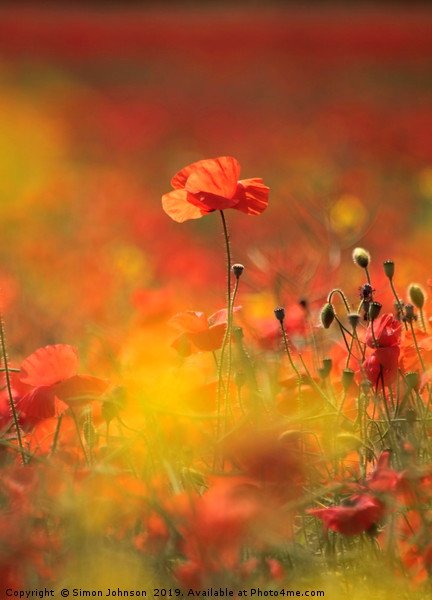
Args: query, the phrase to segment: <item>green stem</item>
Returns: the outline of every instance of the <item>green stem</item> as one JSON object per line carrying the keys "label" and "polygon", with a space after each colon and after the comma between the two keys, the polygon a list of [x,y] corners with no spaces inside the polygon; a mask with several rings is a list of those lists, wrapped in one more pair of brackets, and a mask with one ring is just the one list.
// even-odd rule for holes
{"label": "green stem", "polygon": [[425,372],[426,371],[424,363],[419,349],[412,320],[410,322],[410,326],[413,339],[415,347],[423,372]]}
{"label": "green stem", "polygon": [[0,333],[2,356],[4,365],[3,369],[5,376],[9,402],[17,435],[19,447],[23,464],[26,464],[26,455],[24,451],[18,417],[13,397],[10,379],[7,354],[4,329],[3,317],[0,312]]}
{"label": "green stem", "polygon": [[90,462],[83,442],[82,440],[80,428],[77,417],[72,407],[69,407],[70,413],[73,419],[75,426],[79,442],[85,459],[87,465],[90,466]]}
{"label": "green stem", "polygon": [[[218,369],[217,403],[217,426],[216,441],[220,439],[222,398],[223,377],[225,350],[228,343],[231,337],[231,330],[232,326],[231,319],[231,255],[229,237],[224,211],[220,210],[225,246],[227,265],[227,291],[226,295],[227,309],[227,325],[222,343]],[[228,397],[228,385],[226,385],[226,400]],[[215,451],[214,466],[216,463],[216,453]],[[225,406],[225,410],[227,410],[227,406]]]}
{"label": "green stem", "polygon": [[420,318],[422,326],[423,331],[426,332],[426,326],[424,316],[423,310],[424,309],[420,308]]}
{"label": "green stem", "polygon": [[[399,314],[402,315],[404,307],[399,298],[394,287],[392,278],[389,279],[391,289],[396,301],[397,307],[398,305]],[[408,327],[406,322],[404,322],[405,330],[406,328],[407,331]]]}
{"label": "green stem", "polygon": [[329,294],[328,299],[328,303],[331,303],[332,298],[335,293],[338,293],[341,297],[346,308],[348,313],[349,313],[351,309],[350,308],[345,295],[343,291],[338,288],[334,288]]}
{"label": "green stem", "polygon": [[61,414],[58,418],[54,435],[54,437],[50,452],[51,456],[55,453],[57,446],[60,430],[63,417]]}

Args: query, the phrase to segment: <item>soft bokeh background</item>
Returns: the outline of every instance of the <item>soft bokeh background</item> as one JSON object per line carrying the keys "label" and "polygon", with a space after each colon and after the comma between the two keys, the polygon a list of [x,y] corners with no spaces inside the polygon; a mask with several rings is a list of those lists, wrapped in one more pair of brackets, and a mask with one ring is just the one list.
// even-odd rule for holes
{"label": "soft bokeh background", "polygon": [[[0,10],[0,280],[11,356],[18,359],[44,344],[63,342],[78,344],[101,370],[105,360],[107,372],[126,338],[166,320],[181,309],[214,311],[224,306],[224,272],[223,241],[217,214],[178,226],[161,211],[160,195],[170,190],[170,178],[181,167],[200,158],[233,155],[242,163],[242,177],[262,177],[272,190],[269,208],[260,218],[228,213],[235,260],[247,265],[242,299],[257,318],[271,313],[275,303],[294,303],[302,296],[318,307],[331,287],[346,282],[346,270],[353,271],[350,254],[354,245],[368,246],[373,255],[372,273],[380,294],[381,260],[395,258],[401,294],[415,274],[424,283],[432,271],[428,262],[432,208],[432,151],[431,8],[422,5],[358,4],[335,6],[321,3],[304,6],[260,3],[244,5],[177,3],[172,4],[102,3],[4,6]],[[162,328],[159,333],[169,342],[174,335]],[[350,278],[347,293],[357,295]]]}

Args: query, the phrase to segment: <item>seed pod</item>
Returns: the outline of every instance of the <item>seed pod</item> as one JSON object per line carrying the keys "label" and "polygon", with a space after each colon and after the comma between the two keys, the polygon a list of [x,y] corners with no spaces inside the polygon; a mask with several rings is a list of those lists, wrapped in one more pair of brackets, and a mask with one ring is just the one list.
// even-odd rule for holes
{"label": "seed pod", "polygon": [[369,308],[368,316],[370,321],[373,321],[378,317],[382,307],[382,304],[376,301],[370,303]]}
{"label": "seed pod", "polygon": [[415,321],[417,317],[416,316],[414,312],[414,308],[413,304],[409,303],[406,303],[404,309],[404,320],[410,323],[413,321]]}
{"label": "seed pod", "polygon": [[419,377],[417,372],[415,371],[411,371],[407,373],[406,372],[405,379],[406,383],[409,389],[409,390],[416,389],[418,388],[419,384]]}
{"label": "seed pod", "polygon": [[414,408],[408,408],[405,412],[405,416],[406,420],[409,425],[412,425],[416,422],[417,418],[417,414]]}
{"label": "seed pod", "polygon": [[393,278],[395,270],[394,261],[390,260],[386,260],[383,264],[384,272],[387,277],[391,280]]}
{"label": "seed pod", "polygon": [[244,266],[241,264],[233,264],[231,268],[237,280],[238,279],[239,279],[242,274],[244,270]]}
{"label": "seed pod", "polygon": [[349,313],[348,315],[348,319],[349,323],[353,330],[354,331],[355,331],[359,322],[361,318],[361,315],[358,313],[353,312],[355,313]]}
{"label": "seed pod", "polygon": [[323,379],[327,378],[330,373],[332,366],[332,359],[327,357],[322,360],[322,367],[318,369],[318,373],[321,379]]}
{"label": "seed pod", "polygon": [[240,388],[244,386],[246,382],[246,373],[245,375],[244,371],[237,371],[234,375],[234,382],[237,387]]}
{"label": "seed pod", "polygon": [[285,310],[284,308],[279,306],[274,309],[274,313],[277,320],[281,323],[282,323],[285,317]]}
{"label": "seed pod", "polygon": [[342,371],[342,376],[341,380],[342,384],[344,390],[347,391],[352,384],[354,379],[355,371],[349,368],[347,368]]}

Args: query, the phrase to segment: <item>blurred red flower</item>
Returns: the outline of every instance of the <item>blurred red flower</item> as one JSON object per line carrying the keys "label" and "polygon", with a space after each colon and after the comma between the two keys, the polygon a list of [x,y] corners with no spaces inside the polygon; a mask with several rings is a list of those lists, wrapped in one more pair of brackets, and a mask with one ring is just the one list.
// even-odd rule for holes
{"label": "blurred red flower", "polygon": [[361,495],[355,495],[350,498],[345,505],[331,507],[318,509],[312,509],[307,512],[322,520],[326,529],[329,528],[344,535],[352,536],[360,534],[368,530],[382,519],[384,515],[385,509],[384,505],[378,500],[370,495],[365,494]]}
{"label": "blurred red flower", "polygon": [[22,383],[35,387],[19,399],[16,404],[19,411],[23,413],[26,421],[33,422],[46,418],[57,416],[67,410],[68,406],[78,406],[88,403],[95,397],[99,396],[105,392],[108,386],[108,381],[88,375],[78,375],[79,358],[77,349],[71,346],[62,344],[43,347],[37,350],[24,360],[21,366],[19,378]]}
{"label": "blurred red flower", "polygon": [[[173,343],[172,345],[182,356],[186,357],[193,353],[203,351],[213,351],[219,349],[222,344],[226,329],[228,316],[227,309],[222,309],[212,314],[208,319],[203,312],[189,311],[184,311],[173,316],[169,321],[170,325],[183,332]],[[233,308],[234,313],[240,310],[242,306],[238,306]]]}
{"label": "blurred red flower", "polygon": [[162,205],[165,212],[174,220],[178,222],[199,218],[216,210],[223,210],[229,208],[234,208],[250,215],[260,214],[264,211],[268,203],[269,188],[264,185],[261,178],[239,180],[240,168],[238,161],[231,157],[224,156],[218,158],[199,161],[188,166],[177,173],[170,182],[174,190],[162,196]]}

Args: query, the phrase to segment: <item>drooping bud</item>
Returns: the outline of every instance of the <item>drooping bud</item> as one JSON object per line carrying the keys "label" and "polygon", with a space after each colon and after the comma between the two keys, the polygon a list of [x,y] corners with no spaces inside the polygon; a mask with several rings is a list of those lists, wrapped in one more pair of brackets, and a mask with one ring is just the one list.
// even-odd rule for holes
{"label": "drooping bud", "polygon": [[355,312],[353,313],[349,313],[348,315],[348,319],[349,323],[353,330],[354,331],[355,331],[359,322],[361,318],[360,314]]}
{"label": "drooping bud", "polygon": [[328,303],[326,304],[325,304],[321,311],[320,317],[321,321],[322,324],[325,329],[328,329],[331,325],[335,317],[335,312],[333,307],[332,304]]}
{"label": "drooping bud", "polygon": [[386,260],[383,264],[384,272],[387,277],[391,280],[393,278],[395,270],[394,261],[390,260]]}
{"label": "drooping bud", "polygon": [[285,310],[284,308],[279,306],[274,309],[274,313],[277,320],[281,323],[282,323],[285,317]]}
{"label": "drooping bud", "polygon": [[424,304],[425,298],[425,294],[423,290],[419,285],[415,284],[411,284],[408,289],[408,293],[413,305],[419,309],[422,309]]}
{"label": "drooping bud", "polygon": [[237,280],[238,279],[239,279],[242,274],[244,270],[244,266],[241,264],[233,264],[231,268],[233,273]]}
{"label": "drooping bud", "polygon": [[347,368],[342,371],[342,379],[341,377],[342,386],[345,392],[349,389],[353,382],[355,373],[354,370],[350,369],[351,368]]}
{"label": "drooping bud", "polygon": [[411,371],[407,373],[406,372],[405,379],[406,383],[409,389],[409,390],[416,389],[418,388],[419,382],[419,377],[417,372],[415,371]]}
{"label": "drooping bud", "polygon": [[368,267],[371,258],[369,252],[363,248],[358,247],[354,249],[352,256],[355,264],[361,268],[365,269]]}
{"label": "drooping bud", "polygon": [[370,321],[373,321],[378,317],[382,307],[382,304],[376,301],[370,303],[369,308],[368,316]]}

